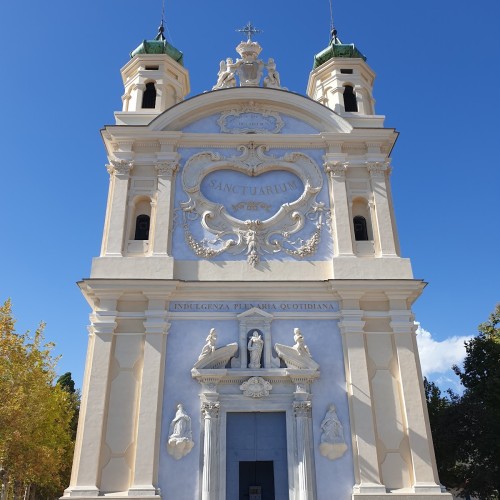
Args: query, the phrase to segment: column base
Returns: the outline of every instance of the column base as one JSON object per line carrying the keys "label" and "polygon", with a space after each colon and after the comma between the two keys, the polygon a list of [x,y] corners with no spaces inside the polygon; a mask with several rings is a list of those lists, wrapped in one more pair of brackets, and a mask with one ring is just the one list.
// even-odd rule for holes
{"label": "column base", "polygon": [[416,485],[412,488],[387,491],[383,485],[371,484],[363,485],[355,485],[353,488],[352,500],[439,500],[452,500],[452,496],[450,493],[443,491],[440,485],[432,484],[424,484]]}
{"label": "column base", "polygon": [[128,491],[128,497],[137,497],[160,498],[159,490],[151,485],[138,485],[131,487]]}
{"label": "column base", "polygon": [[100,492],[97,487],[83,486],[69,486],[64,492],[61,498],[72,497],[76,497],[80,498],[87,497],[95,497],[99,496]]}
{"label": "column base", "polygon": [[370,495],[386,495],[386,489],[384,485],[377,483],[363,483],[361,484],[355,484],[353,488],[353,498],[355,498],[355,495],[359,495],[363,496]]}

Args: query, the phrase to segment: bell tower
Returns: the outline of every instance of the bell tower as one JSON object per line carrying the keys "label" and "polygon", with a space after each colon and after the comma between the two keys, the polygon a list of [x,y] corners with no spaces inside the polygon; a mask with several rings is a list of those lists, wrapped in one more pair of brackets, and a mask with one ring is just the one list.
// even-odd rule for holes
{"label": "bell tower", "polygon": [[371,69],[366,63],[366,58],[354,44],[343,44],[337,36],[337,30],[333,29],[330,45],[314,57],[314,63],[307,88],[307,94],[313,99],[329,107],[342,116],[350,116],[351,112],[360,115],[374,115],[375,113],[372,91],[375,75]]}
{"label": "bell tower", "polygon": [[123,105],[122,112],[115,112],[116,124],[121,125],[136,125],[147,124],[156,116],[183,100],[190,90],[189,75],[183,64],[183,54],[169,43],[164,36],[164,28],[162,20],[157,36],[152,40],[145,40],[134,50],[130,53],[131,59],[121,70],[125,91],[122,97]]}

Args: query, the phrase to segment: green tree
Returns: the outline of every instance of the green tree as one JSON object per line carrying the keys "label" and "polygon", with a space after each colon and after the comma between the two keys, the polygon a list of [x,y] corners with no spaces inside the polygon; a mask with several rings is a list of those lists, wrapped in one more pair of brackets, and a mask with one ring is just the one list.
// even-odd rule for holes
{"label": "green tree", "polygon": [[465,389],[458,406],[461,416],[461,427],[462,433],[457,452],[457,467],[465,480],[463,491],[483,499],[499,498],[500,494],[500,307],[498,304],[487,321],[479,326],[479,334],[465,344],[466,354],[462,370],[458,366],[453,367]]}
{"label": "green tree", "polygon": [[32,498],[36,489],[38,498],[53,498],[62,492],[62,488],[66,485],[64,474],[68,461],[70,462],[73,444],[71,425],[75,409],[69,392],[60,385],[54,384],[57,358],[52,355],[53,344],[45,342],[43,334],[44,324],[42,323],[32,336],[29,332],[20,334],[15,331],[15,321],[12,315],[11,304],[8,300],[0,308],[0,464],[2,480],[2,500],[19,497],[29,494]]}
{"label": "green tree", "polygon": [[444,395],[436,384],[424,378],[424,387],[436,459],[440,481],[449,488],[458,489],[462,486],[463,481],[460,470],[457,469],[457,456],[459,437],[461,433],[461,413],[459,409],[460,403],[460,398],[451,391],[447,391]]}

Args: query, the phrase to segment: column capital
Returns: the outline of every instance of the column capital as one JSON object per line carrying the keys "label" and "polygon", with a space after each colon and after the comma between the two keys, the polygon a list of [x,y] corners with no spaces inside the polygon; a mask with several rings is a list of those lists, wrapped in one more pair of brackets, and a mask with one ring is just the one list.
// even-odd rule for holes
{"label": "column capital", "polygon": [[333,178],[337,178],[344,179],[345,177],[346,171],[349,165],[348,162],[331,160],[326,160],[323,165],[325,172],[329,174]]}
{"label": "column capital", "polygon": [[369,173],[372,178],[377,177],[385,177],[385,172],[390,173],[391,169],[390,164],[390,160],[383,161],[369,161],[365,163]]}
{"label": "column capital", "polygon": [[106,165],[107,170],[110,175],[121,176],[128,177],[130,173],[134,166],[133,160],[119,159],[110,159],[110,164]]}
{"label": "column capital", "polygon": [[210,401],[208,402],[203,402],[201,406],[201,411],[204,418],[218,418],[219,414],[220,407],[220,403],[218,402],[214,402]]}
{"label": "column capital", "polygon": [[312,405],[311,401],[297,401],[293,403],[293,407],[295,416],[296,417],[310,418],[312,413]]}
{"label": "column capital", "polygon": [[169,179],[173,178],[178,168],[179,164],[177,160],[161,160],[156,162],[155,166],[158,176],[164,177]]}

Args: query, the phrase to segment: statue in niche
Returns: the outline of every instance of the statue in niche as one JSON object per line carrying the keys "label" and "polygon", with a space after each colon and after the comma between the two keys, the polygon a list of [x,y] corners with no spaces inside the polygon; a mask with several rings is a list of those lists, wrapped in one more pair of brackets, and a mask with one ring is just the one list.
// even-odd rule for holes
{"label": "statue in niche", "polygon": [[273,58],[269,58],[266,68],[268,73],[264,80],[264,84],[263,82],[264,87],[273,88],[281,88],[279,74],[276,69],[276,64]]}
{"label": "statue in niche", "polygon": [[235,87],[236,85],[236,81],[234,71],[234,66],[233,62],[231,58],[227,58],[226,61],[222,60],[220,62],[220,69],[218,73],[218,78],[216,83],[213,87],[212,90]]}
{"label": "statue in niche", "polygon": [[299,328],[295,328],[294,331],[294,339],[295,343],[293,347],[293,349],[295,349],[299,355],[311,357],[311,354],[308,347],[306,346],[304,342],[304,338]]}
{"label": "statue in niche", "polygon": [[321,424],[321,428],[322,432],[319,446],[321,455],[331,460],[334,460],[341,457],[347,449],[347,445],[344,440],[343,427],[337,415],[335,406],[331,404]]}
{"label": "statue in niche", "polygon": [[182,404],[178,404],[176,413],[170,425],[169,435],[167,447],[168,453],[178,460],[190,452],[194,445],[192,438],[191,423],[191,419],[185,411]]}
{"label": "statue in niche", "polygon": [[215,345],[217,337],[216,331],[215,328],[211,328],[211,329],[206,339],[206,343],[203,348],[200,355],[199,354],[198,360],[200,360],[211,354],[215,351]]}
{"label": "statue in niche", "polygon": [[254,330],[248,342],[248,348],[250,360],[248,367],[251,368],[256,369],[261,367],[261,358],[264,345],[264,341],[258,331]]}

